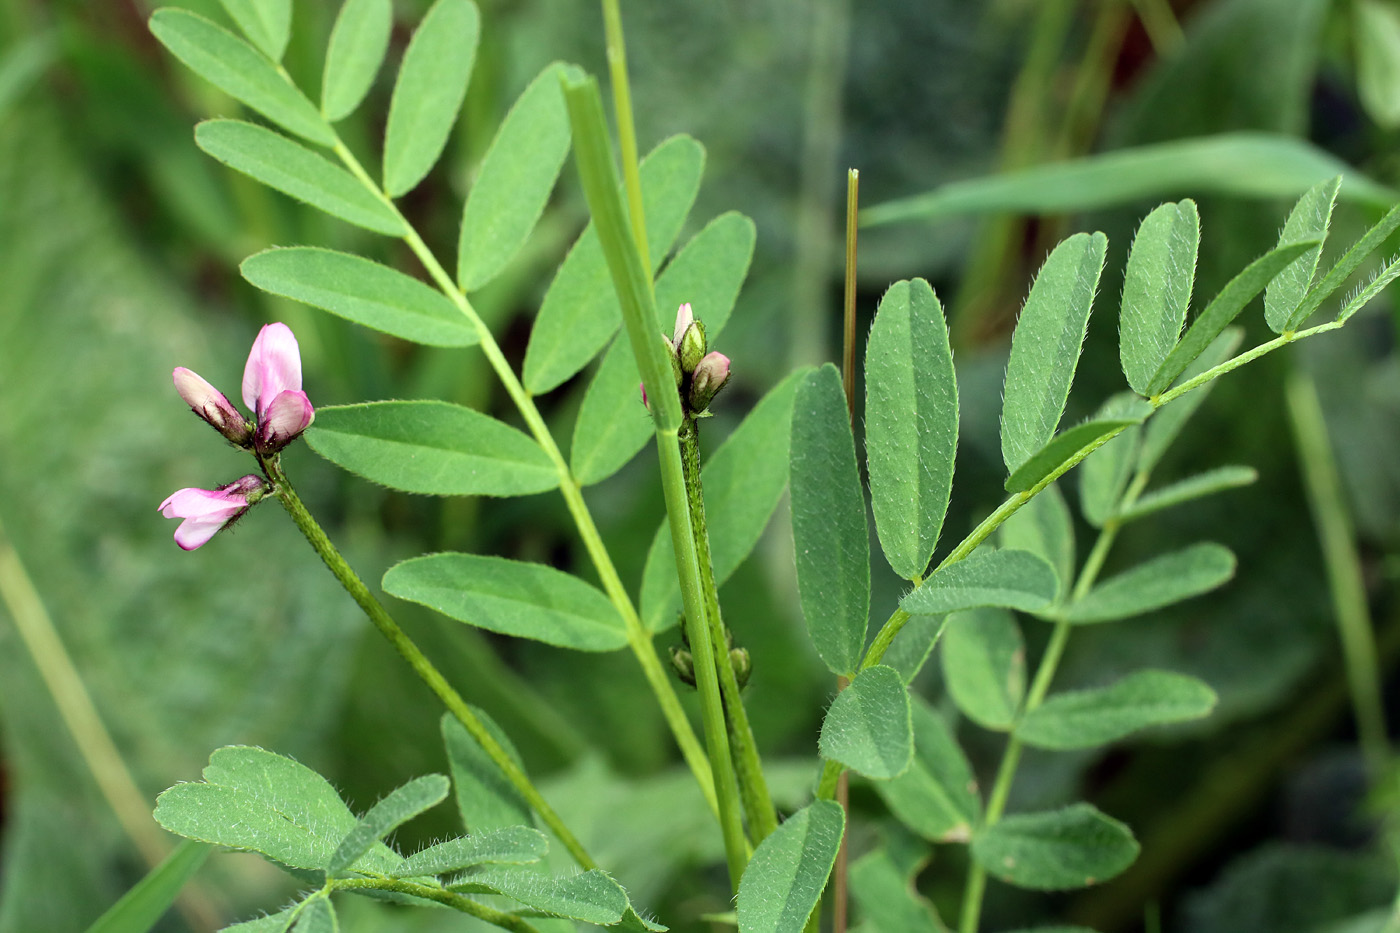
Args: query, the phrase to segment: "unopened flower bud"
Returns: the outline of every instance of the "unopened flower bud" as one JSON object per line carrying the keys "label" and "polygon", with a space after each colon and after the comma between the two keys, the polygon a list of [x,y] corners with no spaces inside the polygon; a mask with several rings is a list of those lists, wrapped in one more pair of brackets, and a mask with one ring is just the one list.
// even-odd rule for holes
{"label": "unopened flower bud", "polygon": [[262,477],[250,474],[234,482],[213,490],[194,488],[181,489],[166,499],[158,508],[165,517],[184,519],[174,534],[175,541],[183,550],[193,550],[208,542],[217,532],[231,524],[270,492],[270,488]]}
{"label": "unopened flower bud", "polygon": [[671,343],[674,348],[679,349],[683,335],[694,321],[692,309],[690,303],[683,303],[678,309]]}
{"label": "unopened flower bud", "polygon": [[696,681],[692,655],[688,649],[677,646],[673,646],[670,650],[670,657],[672,666],[681,681],[692,687],[696,686]]}
{"label": "unopened flower bud", "polygon": [[714,397],[726,384],[730,375],[730,361],[728,357],[716,351],[712,351],[704,356],[696,367],[692,377],[689,395],[689,405],[691,410],[697,413],[705,411]]}
{"label": "unopened flower bud", "polygon": [[196,373],[184,367],[176,367],[172,374],[174,384],[181,397],[192,410],[234,444],[247,447],[252,434],[252,426],[224,395]]}
{"label": "unopened flower bud", "polygon": [[737,647],[729,650],[729,657],[734,670],[737,683],[741,689],[747,685],[752,672],[752,664],[748,649]]}
{"label": "unopened flower bud", "polygon": [[694,321],[685,330],[677,347],[677,354],[681,371],[685,373],[693,373],[706,353],[706,337],[703,322]]}

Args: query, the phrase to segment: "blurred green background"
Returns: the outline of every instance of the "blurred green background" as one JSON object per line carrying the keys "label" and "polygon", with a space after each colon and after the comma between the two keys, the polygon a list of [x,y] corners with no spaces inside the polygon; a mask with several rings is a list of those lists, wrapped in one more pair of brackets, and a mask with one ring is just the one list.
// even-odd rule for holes
{"label": "blurred green background", "polygon": [[[282,319],[300,336],[309,395],[318,405],[384,398],[443,397],[511,417],[477,350],[413,348],[257,291],[237,276],[237,262],[266,245],[312,244],[351,249],[417,273],[407,248],[348,228],[218,166],[192,145],[193,123],[240,109],[166,56],[146,31],[148,0],[3,0],[0,4],[0,455],[0,558],[23,566],[144,799],[197,774],[214,747],[257,743],[324,772],[359,810],[410,776],[445,769],[434,702],[382,643],[276,508],[260,509],[204,549],[181,553],[154,506],[177,487],[232,481],[247,465],[188,413],[170,386],[171,367],[188,366],[231,393],[258,326]],[[1263,0],[674,0],[660,5],[623,0],[641,148],[683,131],[708,148],[706,178],[689,230],[730,208],[752,215],[760,233],[752,273],[721,344],[737,373],[706,432],[711,447],[789,367],[838,354],[842,177],[858,166],[866,206],[967,179],[1129,146],[1250,129],[1305,140],[1383,186],[1400,188],[1400,9],[1389,1]],[[1156,475],[1159,482],[1230,462],[1258,468],[1257,485],[1131,526],[1108,569],[1205,537],[1239,554],[1240,576],[1222,592],[1139,622],[1088,631],[1074,641],[1057,686],[1097,683],[1149,663],[1203,676],[1222,697],[1210,720],[1094,754],[1027,754],[1012,806],[1049,805],[1086,796],[1137,830],[1145,855],[1122,879],[1089,891],[1047,897],[992,885],[984,925],[1002,930],[1058,916],[1105,930],[1239,931],[1376,929],[1396,891],[1396,867],[1376,828],[1387,799],[1367,801],[1325,574],[1283,402],[1283,377],[1300,369],[1318,383],[1388,674],[1400,649],[1395,583],[1400,572],[1400,392],[1394,299],[1385,295],[1344,329],[1226,377]],[[486,635],[399,602],[392,607],[468,698],[491,712],[636,899],[682,930],[727,906],[715,874],[718,843],[631,657],[576,654]],[[954,540],[1000,500],[997,410],[1007,341],[1031,274],[1057,238],[1083,228],[1108,232],[1111,255],[1067,419],[1081,418],[1120,387],[1115,300],[1133,227],[1159,197],[1078,214],[970,214],[871,229],[861,240],[860,308],[864,323],[890,281],[922,275],[948,306],[962,384],[962,438],[949,531]],[[0,931],[81,931],[149,867],[107,803],[13,619],[0,609]],[[400,558],[442,548],[489,552],[590,572],[558,498],[429,500],[388,492],[332,469],[299,444],[285,458],[303,496],[368,581]],[[563,58],[604,74],[601,13],[594,3],[481,0],[484,36],[466,107],[446,159],[404,205],[436,250],[451,250],[463,194],[505,108],[546,62]],[[762,748],[785,768],[788,801],[800,796],[831,684],[806,644],[785,554],[786,516],[780,511],[762,547],[722,591],[727,620],[755,660],[748,701]],[[570,167],[525,256],[475,301],[517,365],[548,276],[585,219],[582,197]],[[1248,178],[1160,193],[1200,200],[1203,234],[1196,307],[1274,241],[1292,198],[1236,197]],[[163,929],[207,928],[280,905],[293,888],[254,856],[216,855],[200,875],[190,904]],[[625,579],[635,586],[662,506],[649,453],[587,494]],[[288,70],[314,91],[336,3],[296,0]],[[464,929],[456,916],[346,904],[347,929]],[[922,856],[857,783],[855,854],[887,838]],[[940,850],[918,884],[952,917],[963,873],[958,852]],[[392,68],[344,133],[366,152],[383,126]],[[569,438],[585,376],[541,400],[557,437]],[[1383,208],[1354,202],[1339,205],[1329,246],[1352,242]],[[959,732],[982,774],[995,766],[1001,741],[967,725]],[[900,594],[899,582],[878,566],[875,617],[883,619]],[[407,843],[449,831],[442,808],[399,835]],[[397,50],[428,3],[398,0]],[[919,689],[939,702],[938,665],[928,666]],[[216,0],[178,2],[222,20]],[[1049,633],[1032,620],[1025,627],[1033,651]],[[1268,334],[1255,311],[1247,341]]]}

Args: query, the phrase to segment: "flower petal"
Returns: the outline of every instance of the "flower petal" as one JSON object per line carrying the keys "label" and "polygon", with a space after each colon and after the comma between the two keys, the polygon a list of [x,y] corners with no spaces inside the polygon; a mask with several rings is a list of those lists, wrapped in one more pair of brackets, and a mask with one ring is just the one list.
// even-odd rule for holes
{"label": "flower petal", "polygon": [[255,341],[245,366],[242,388],[243,399],[260,420],[268,406],[282,391],[302,389],[302,375],[298,344],[290,328],[281,322],[264,325]]}
{"label": "flower petal", "polygon": [[690,303],[684,303],[678,308],[672,340],[673,347],[679,349],[682,338],[694,320],[692,309]]}
{"label": "flower petal", "polygon": [[269,454],[280,450],[302,433],[314,421],[314,408],[303,391],[288,390],[280,393],[271,401],[261,418],[257,430],[257,448],[260,453]]}
{"label": "flower petal", "polygon": [[244,417],[223,394],[196,373],[183,367],[173,369],[172,378],[178,393],[195,413],[235,444],[245,445],[251,431]]}

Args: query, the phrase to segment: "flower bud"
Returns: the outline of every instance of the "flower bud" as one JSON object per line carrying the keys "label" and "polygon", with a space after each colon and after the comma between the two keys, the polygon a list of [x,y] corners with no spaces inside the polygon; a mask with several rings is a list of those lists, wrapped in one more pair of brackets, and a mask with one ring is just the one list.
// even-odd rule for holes
{"label": "flower bud", "polygon": [[677,347],[677,354],[681,371],[685,373],[693,373],[705,355],[706,349],[706,337],[703,322],[694,321],[685,330]]}
{"label": "flower bud", "polygon": [[679,349],[683,335],[694,321],[692,309],[690,303],[683,303],[678,309],[672,337],[670,341],[674,349]]}
{"label": "flower bud", "polygon": [[252,426],[224,395],[196,373],[184,367],[178,367],[173,370],[172,376],[175,387],[182,398],[196,414],[217,430],[228,440],[238,446],[247,447],[252,434]]}
{"label": "flower bud", "polygon": [[714,397],[726,384],[730,375],[730,359],[717,351],[712,351],[704,356],[696,367],[692,377],[689,395],[689,405],[692,412],[699,413],[705,411]]}
{"label": "flower bud", "polygon": [[748,649],[737,647],[729,650],[729,657],[734,670],[737,683],[741,689],[747,685],[752,672],[752,664]]}
{"label": "flower bud", "polygon": [[681,681],[692,687],[696,686],[696,681],[692,655],[688,649],[677,646],[673,646],[670,650],[670,657],[672,666]]}

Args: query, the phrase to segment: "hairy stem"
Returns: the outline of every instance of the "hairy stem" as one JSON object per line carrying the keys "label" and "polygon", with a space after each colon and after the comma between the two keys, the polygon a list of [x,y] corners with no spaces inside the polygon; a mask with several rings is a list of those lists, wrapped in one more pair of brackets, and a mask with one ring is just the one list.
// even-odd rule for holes
{"label": "hairy stem", "polygon": [[460,695],[396,622],[345,560],[303,504],[275,459],[262,460],[263,467],[285,509],[329,570],[419,677],[479,744],[513,786],[539,815],[541,819],[562,843],[579,865],[586,869],[598,867],[581,844],[535,787],[528,777],[499,743]]}
{"label": "hairy stem", "polygon": [[496,910],[460,894],[438,887],[392,878],[355,878],[351,879],[332,879],[327,885],[334,890],[349,890],[354,891],[379,890],[409,895],[438,903],[515,933],[538,933],[538,928],[519,916]]}
{"label": "hairy stem", "polygon": [[713,776],[706,756],[669,679],[649,633],[645,630],[597,529],[578,483],[533,401],[510,366],[484,322],[426,244],[343,143],[338,143],[334,150],[354,176],[399,216],[405,230],[403,238],[440,290],[476,328],[483,353],[524,420],[530,432],[553,463],[560,480],[560,491],[605,591],[624,622],[629,643],[682,753],[712,810],[718,812]]}

